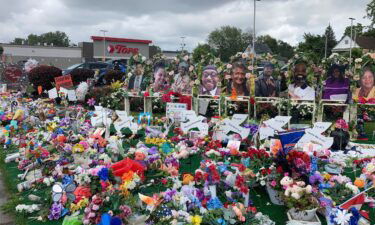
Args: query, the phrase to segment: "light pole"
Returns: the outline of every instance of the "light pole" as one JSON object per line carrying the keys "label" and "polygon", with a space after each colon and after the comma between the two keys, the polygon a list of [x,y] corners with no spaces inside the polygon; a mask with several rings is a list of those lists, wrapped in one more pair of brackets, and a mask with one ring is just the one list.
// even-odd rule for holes
{"label": "light pole", "polygon": [[180,37],[181,39],[181,51],[182,53],[184,51],[184,47],[187,45],[184,43],[184,41],[186,37],[184,36]]}
{"label": "light pole", "polygon": [[105,43],[106,39],[105,41],[106,36],[105,33],[109,31],[107,30],[100,30],[103,34],[103,62],[107,61],[106,60],[106,45]]}
{"label": "light pole", "polygon": [[349,58],[350,61],[349,66],[349,70],[351,69],[350,66],[351,68],[352,58],[352,49],[353,33],[353,21],[356,19],[351,17],[349,18],[351,21],[351,32],[350,39],[351,37],[350,43]]}
{"label": "light pole", "polygon": [[254,8],[253,19],[253,31],[252,48],[252,55],[253,53],[252,62],[252,74],[254,74],[254,70],[255,56],[255,47],[256,31],[256,2],[261,0],[254,0],[254,5],[253,10]]}

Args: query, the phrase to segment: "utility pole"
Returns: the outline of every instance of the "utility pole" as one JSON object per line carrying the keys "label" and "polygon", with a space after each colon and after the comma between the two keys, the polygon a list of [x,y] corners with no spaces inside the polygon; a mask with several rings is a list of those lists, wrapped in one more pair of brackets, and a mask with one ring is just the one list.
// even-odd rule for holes
{"label": "utility pole", "polygon": [[181,38],[181,45],[180,43],[181,47],[181,52],[183,52],[186,45],[184,41],[186,37],[184,36],[179,37]]}
{"label": "utility pole", "polygon": [[351,37],[350,43],[349,58],[349,70],[351,69],[352,57],[352,49],[353,33],[353,21],[356,19],[351,17],[349,18],[351,21],[351,32],[350,39]]}
{"label": "utility pole", "polygon": [[104,42],[106,42],[105,38],[106,40],[106,35],[105,35],[108,30],[100,30],[103,34],[103,62],[107,61],[106,60],[106,43]]}
{"label": "utility pole", "polygon": [[252,60],[252,74],[254,74],[255,60],[255,48],[256,32],[256,2],[261,0],[252,0],[254,1],[254,5],[253,10],[254,10],[253,15],[253,32],[252,47],[252,51],[253,55]]}

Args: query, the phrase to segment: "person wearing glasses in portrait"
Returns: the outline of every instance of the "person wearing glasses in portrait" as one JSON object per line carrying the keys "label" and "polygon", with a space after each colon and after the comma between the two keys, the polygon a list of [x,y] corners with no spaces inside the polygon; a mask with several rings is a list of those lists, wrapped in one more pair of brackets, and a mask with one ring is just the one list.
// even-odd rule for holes
{"label": "person wearing glasses in portrait", "polygon": [[207,95],[216,96],[221,94],[221,89],[222,88],[218,87],[219,80],[219,76],[217,70],[217,68],[213,65],[209,65],[205,67],[204,67],[202,75],[202,83],[199,90],[199,94],[202,95]]}

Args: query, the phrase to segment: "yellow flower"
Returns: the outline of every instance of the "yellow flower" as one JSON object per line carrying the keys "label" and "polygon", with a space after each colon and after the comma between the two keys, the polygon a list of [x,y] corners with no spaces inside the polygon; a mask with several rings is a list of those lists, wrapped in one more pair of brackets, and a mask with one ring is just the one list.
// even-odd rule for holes
{"label": "yellow flower", "polygon": [[193,225],[200,225],[202,222],[202,217],[198,215],[194,215],[196,216],[191,216],[191,221]]}
{"label": "yellow flower", "polygon": [[323,176],[325,180],[329,180],[331,177],[331,175],[327,173],[326,172]]}
{"label": "yellow flower", "polygon": [[47,130],[51,132],[52,132],[57,128],[57,124],[54,122],[49,124],[48,123]]}
{"label": "yellow flower", "polygon": [[75,153],[80,153],[84,151],[84,146],[80,144],[75,144],[72,149],[72,152]]}

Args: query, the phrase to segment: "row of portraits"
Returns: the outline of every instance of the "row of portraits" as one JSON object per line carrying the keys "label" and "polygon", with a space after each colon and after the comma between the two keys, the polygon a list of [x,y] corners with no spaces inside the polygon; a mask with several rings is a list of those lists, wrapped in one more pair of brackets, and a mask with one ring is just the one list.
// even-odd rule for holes
{"label": "row of portraits", "polygon": [[[288,86],[284,73],[280,73],[277,79],[274,78],[274,68],[272,64],[265,64],[263,70],[256,79],[255,84],[255,97],[285,97],[289,96],[291,99],[302,100],[315,100],[318,91],[316,87],[311,86],[307,80],[307,64],[301,63],[294,66],[292,81]],[[363,98],[375,98],[374,73],[371,69],[364,69],[359,79],[359,87],[352,93],[350,89],[350,80],[345,75],[345,66],[333,65],[328,71],[326,79],[322,88],[322,98],[329,100],[343,100]],[[178,67],[178,72],[170,75],[166,73],[165,65],[161,64],[154,65],[153,81],[152,86],[154,92],[159,92],[171,90],[183,94],[191,94],[193,85],[196,81],[191,79],[189,76],[187,63],[181,62]],[[227,80],[225,89],[227,94],[230,95],[235,91],[237,96],[249,96],[250,92],[249,83],[246,74],[247,68],[241,62],[233,64],[232,73],[226,76]],[[217,68],[211,64],[203,68],[202,76],[199,89],[199,94],[215,96],[220,95],[223,89],[219,74]],[[146,90],[148,85],[143,83],[144,78],[142,65],[138,64],[135,69],[134,74],[129,78],[128,89]]]}

